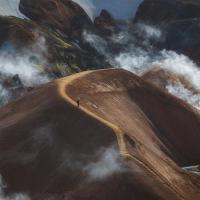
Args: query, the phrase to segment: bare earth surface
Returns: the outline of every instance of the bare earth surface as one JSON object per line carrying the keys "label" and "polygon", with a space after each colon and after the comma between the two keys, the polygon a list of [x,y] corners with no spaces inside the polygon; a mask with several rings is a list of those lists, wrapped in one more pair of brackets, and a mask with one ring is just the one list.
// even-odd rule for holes
{"label": "bare earth surface", "polygon": [[[120,69],[108,69],[110,70],[88,71],[55,81],[31,92],[26,96],[0,109],[0,171],[7,185],[8,194],[14,192],[27,192],[32,199],[103,200],[119,200],[123,199],[130,200],[193,200],[200,199],[200,183],[198,175],[184,171],[180,166],[193,165],[200,163],[199,139],[200,119],[198,112],[182,101],[164,92],[130,72]],[[113,160],[114,164],[121,167],[111,170],[106,174],[99,176],[98,163],[103,164],[99,154],[106,149],[114,149],[118,157]],[[80,99],[80,107],[77,106],[77,99]],[[96,177],[92,172],[96,171]],[[113,159],[112,155],[109,161]],[[88,171],[93,166],[92,170]]]}

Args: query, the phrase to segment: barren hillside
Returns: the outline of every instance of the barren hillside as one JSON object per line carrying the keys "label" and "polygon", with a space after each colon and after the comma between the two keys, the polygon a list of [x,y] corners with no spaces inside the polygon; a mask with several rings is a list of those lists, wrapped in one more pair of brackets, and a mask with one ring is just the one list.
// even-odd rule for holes
{"label": "barren hillside", "polygon": [[[165,93],[131,73],[120,69],[112,69],[108,70],[91,71],[78,74],[57,80],[30,93],[24,97],[2,108],[0,114],[0,170],[7,184],[7,192],[26,192],[34,199],[65,199],[98,200],[103,199],[110,200],[133,199],[140,200],[183,199],[188,200],[200,198],[199,193],[200,182],[198,176],[182,170],[178,165],[189,165],[199,162],[198,137],[198,132],[200,125],[200,118],[197,112],[185,103]],[[77,99],[80,99],[80,107],[77,106]]]}

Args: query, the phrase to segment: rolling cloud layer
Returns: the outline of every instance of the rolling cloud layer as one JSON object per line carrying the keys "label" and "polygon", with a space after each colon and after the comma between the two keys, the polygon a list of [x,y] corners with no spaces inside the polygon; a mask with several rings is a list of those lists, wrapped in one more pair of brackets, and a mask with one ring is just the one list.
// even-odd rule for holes
{"label": "rolling cloud layer", "polygon": [[14,45],[10,42],[6,42],[0,46],[0,106],[4,105],[9,102],[12,98],[12,91],[16,89],[16,85],[9,84],[9,87],[5,86],[6,79],[11,80],[17,75],[20,80],[19,85],[26,87],[36,87],[46,83],[51,80],[47,74],[44,70],[42,66],[46,64],[46,60],[44,54],[48,51],[46,47],[46,42],[44,37],[38,35],[37,41],[35,43],[31,48],[27,48],[20,51],[16,49]]}
{"label": "rolling cloud layer", "polygon": [[[113,36],[108,40],[101,37],[92,33],[85,31],[83,34],[85,41],[91,45],[99,54],[103,55],[111,65],[116,67],[120,67],[133,72],[140,76],[147,71],[157,67],[171,72],[175,75],[179,75],[185,78],[196,90],[200,90],[200,70],[198,66],[191,60],[186,56],[166,49],[160,50],[155,49],[152,45],[152,41],[161,41],[164,39],[164,35],[161,30],[157,27],[148,25],[142,23],[138,23],[135,27],[134,31],[136,35],[141,35],[142,37],[141,41],[138,46],[137,37],[128,33],[127,31],[121,32]],[[166,86],[166,90],[170,93],[182,99],[190,104],[194,107],[200,109],[200,93],[195,93],[187,88],[179,82],[176,84],[171,84],[169,80],[169,85]],[[121,45],[120,52],[113,53],[109,47],[114,45]]]}

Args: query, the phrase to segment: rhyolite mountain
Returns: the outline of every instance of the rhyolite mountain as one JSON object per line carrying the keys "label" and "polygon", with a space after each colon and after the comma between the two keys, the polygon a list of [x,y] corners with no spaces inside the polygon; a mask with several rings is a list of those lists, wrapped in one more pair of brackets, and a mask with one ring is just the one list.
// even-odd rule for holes
{"label": "rhyolite mountain", "polygon": [[[56,1],[33,1],[20,1],[19,10],[25,15],[27,16],[27,19],[19,18],[11,16],[0,16],[0,45],[3,51],[12,49],[11,53],[15,52],[23,54],[30,50],[38,51],[35,48],[35,44],[42,38],[44,37],[46,49],[42,56],[48,62],[42,62],[36,58],[30,58],[36,60],[36,62],[49,77],[54,78],[62,77],[73,73],[88,69],[102,68],[111,66],[110,64],[87,45],[83,44],[82,37],[82,33],[85,28],[94,30],[95,28],[94,24],[82,8],[77,4],[70,0],[62,1],[54,0]],[[20,86],[16,84],[12,77],[6,82],[9,84],[4,84],[4,80],[0,81],[5,87],[9,89],[15,85],[18,89]],[[21,89],[19,94],[17,91],[17,96],[27,90],[27,88]],[[9,49],[6,47],[9,46]]]}
{"label": "rhyolite mountain", "polygon": [[30,0],[21,0],[20,2],[19,9],[22,13],[32,20],[36,22],[41,25],[50,27],[53,29],[57,29],[64,33],[70,37],[75,38],[79,36],[80,37],[81,32],[83,28],[83,26],[87,26],[91,24],[92,24],[92,22],[89,17],[81,7],[77,4],[72,1],[66,0],[59,1],[57,0],[41,0],[43,1],[37,0],[36,1]]}
{"label": "rhyolite mountain", "polygon": [[[14,57],[24,55],[28,52],[33,51],[42,56],[42,60],[32,54],[29,59],[34,63],[34,67],[49,77],[49,83],[38,86],[24,86],[18,73],[13,76],[5,76],[0,73],[0,83],[3,87],[12,92],[11,102],[0,108],[0,174],[3,180],[0,196],[4,193],[6,200],[17,194],[26,194],[30,200],[183,200],[200,200],[200,181],[199,177],[200,151],[199,145],[200,141],[200,115],[199,111],[184,101],[170,94],[167,90],[168,83],[179,83],[195,95],[199,95],[200,91],[183,75],[176,74],[169,70],[161,68],[157,65],[139,76],[129,71],[113,67],[118,67],[108,59],[130,49],[136,49],[140,52],[147,50],[153,54],[162,49],[174,50],[179,53],[184,53],[198,63],[200,54],[200,2],[193,0],[144,0],[139,7],[135,17],[128,20],[115,19],[105,8],[93,21],[80,5],[71,0],[20,0],[19,9],[23,17],[5,16],[0,16],[0,51],[9,53]],[[161,29],[164,33],[161,41],[154,38],[147,38],[144,24]],[[45,45],[45,51],[41,50],[38,45]],[[88,33],[88,41],[83,37]],[[189,165],[193,170],[185,170]],[[93,37],[100,41],[93,42]],[[21,200],[20,196],[15,198]]]}
{"label": "rhyolite mountain", "polygon": [[[40,200],[50,199],[55,200],[73,199],[78,200],[119,200],[123,199],[130,200],[183,200],[199,199],[200,184],[199,175],[185,171],[180,167],[198,164],[200,156],[199,139],[200,117],[199,113],[184,102],[164,92],[130,72],[120,69],[110,69],[106,70],[90,71],[80,73],[54,81],[31,92],[27,95],[2,108],[0,114],[0,171],[7,185],[6,190],[7,194],[23,192],[29,195],[31,199]],[[81,97],[81,107],[77,108],[76,100]]]}

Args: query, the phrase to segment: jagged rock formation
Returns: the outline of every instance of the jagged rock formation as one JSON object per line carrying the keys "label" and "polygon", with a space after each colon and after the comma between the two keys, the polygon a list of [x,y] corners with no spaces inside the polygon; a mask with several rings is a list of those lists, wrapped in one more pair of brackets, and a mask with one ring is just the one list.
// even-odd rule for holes
{"label": "jagged rock formation", "polygon": [[[200,117],[198,113],[185,103],[165,93],[131,73],[120,69],[109,69],[111,70],[90,71],[52,82],[30,93],[26,96],[2,108],[0,114],[0,170],[7,184],[7,190],[10,194],[14,191],[27,191],[33,199],[77,199],[86,200],[93,199],[97,200],[104,199],[110,200],[117,199],[159,200],[180,199],[190,200],[199,198],[199,191],[200,183],[197,175],[182,170],[178,165],[199,163],[198,133],[200,122]],[[103,163],[111,160],[115,167],[105,173]],[[115,152],[102,157],[101,152],[111,149]],[[78,109],[76,101],[80,98],[80,106]]]}
{"label": "jagged rock formation", "polygon": [[116,33],[118,29],[117,24],[115,20],[108,11],[104,10],[102,10],[99,16],[95,18],[94,23],[94,24],[104,37],[107,35],[110,36],[114,33]]}

